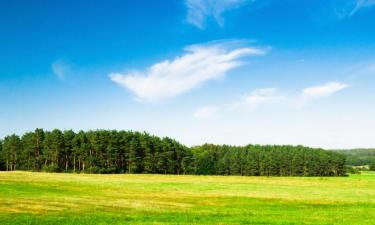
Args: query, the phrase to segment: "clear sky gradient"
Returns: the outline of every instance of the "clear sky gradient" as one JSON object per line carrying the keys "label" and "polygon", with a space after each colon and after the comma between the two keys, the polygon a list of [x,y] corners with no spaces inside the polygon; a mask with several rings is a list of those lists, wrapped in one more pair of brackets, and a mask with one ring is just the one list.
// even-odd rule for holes
{"label": "clear sky gradient", "polygon": [[119,129],[145,131],[161,136],[169,136],[188,145],[195,145],[207,142],[238,145],[251,144],[300,144],[314,147],[339,148],[375,147],[375,0],[171,0],[155,1],[137,0],[85,1],[10,0],[0,2],[0,138],[12,133],[20,134],[36,128],[85,130],[94,129]]}

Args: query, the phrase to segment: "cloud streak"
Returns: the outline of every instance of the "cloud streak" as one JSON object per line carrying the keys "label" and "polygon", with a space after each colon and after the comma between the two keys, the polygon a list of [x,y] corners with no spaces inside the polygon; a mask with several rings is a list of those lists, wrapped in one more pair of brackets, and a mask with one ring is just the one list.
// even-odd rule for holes
{"label": "cloud streak", "polygon": [[371,7],[375,5],[375,0],[357,0],[354,8],[350,13],[349,16],[352,16],[353,15],[358,11],[363,8],[367,8]]}
{"label": "cloud streak", "polygon": [[224,20],[223,13],[230,10],[240,7],[251,0],[186,0],[185,4],[186,4],[188,10],[186,18],[187,22],[201,29],[205,29],[206,23],[208,18],[213,18],[222,28],[224,25]]}
{"label": "cloud streak", "polygon": [[299,108],[305,106],[311,102],[319,99],[328,97],[349,87],[350,85],[338,82],[329,82],[318,86],[308,87],[302,90],[299,95],[293,96],[288,96],[283,94],[282,92],[275,88],[270,88],[256,89],[240,97],[239,99],[235,100],[231,103],[226,103],[221,105],[213,106],[209,106],[198,108],[193,115],[195,118],[204,119],[217,117],[219,113],[226,111],[237,111],[248,110],[253,111],[258,109],[262,107],[275,106],[281,106],[286,107]]}
{"label": "cloud streak", "polygon": [[183,94],[200,85],[208,81],[220,79],[226,75],[226,73],[242,65],[241,59],[250,56],[257,56],[266,54],[265,50],[245,46],[239,41],[221,41],[207,44],[187,46],[183,55],[171,60],[166,60],[155,64],[151,66],[143,72],[136,71],[127,73],[112,73],[109,76],[112,81],[129,90],[135,95],[137,100],[144,101],[157,101],[166,99]]}
{"label": "cloud streak", "polygon": [[328,83],[318,86],[310,87],[306,88],[302,91],[301,100],[303,104],[307,104],[306,103],[316,99],[327,97],[332,95],[336,93],[349,87],[349,85],[344,83],[336,82],[328,82]]}
{"label": "cloud streak", "polygon": [[258,108],[259,107],[267,105],[273,105],[278,104],[286,100],[285,96],[279,93],[279,91],[275,88],[266,88],[264,89],[257,89],[253,91],[242,96],[241,99],[233,104],[232,108],[236,109],[237,108],[241,108],[245,107],[245,108],[253,110]]}

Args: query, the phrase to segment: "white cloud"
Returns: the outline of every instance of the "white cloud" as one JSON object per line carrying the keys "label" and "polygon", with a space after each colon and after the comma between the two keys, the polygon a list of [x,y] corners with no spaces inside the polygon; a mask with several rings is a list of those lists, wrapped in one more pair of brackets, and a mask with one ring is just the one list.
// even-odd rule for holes
{"label": "white cloud", "polygon": [[57,62],[52,63],[51,67],[52,71],[59,79],[63,80],[68,72],[70,71],[70,65],[67,63],[61,60],[55,61]]}
{"label": "white cloud", "polygon": [[356,3],[354,8],[349,15],[350,16],[354,15],[357,11],[363,8],[366,8],[371,7],[375,5],[375,0],[356,0]]}
{"label": "white cloud", "polygon": [[206,106],[199,108],[194,112],[193,117],[200,119],[206,119],[218,117],[219,113],[223,113],[231,111],[248,110],[254,110],[260,107],[265,106],[278,104],[288,99],[285,96],[280,94],[278,90],[274,88],[266,88],[264,89],[257,89],[249,93],[242,96],[241,98],[236,100],[229,103],[224,103],[220,105],[212,106]]}
{"label": "white cloud", "polygon": [[187,92],[193,88],[201,84],[210,80],[215,80],[223,77],[229,71],[242,65],[241,58],[252,55],[263,55],[267,52],[258,48],[244,47],[242,41],[221,41],[207,44],[195,45],[189,46],[185,48],[185,54],[172,60],[168,60],[154,64],[144,72],[115,73],[109,75],[111,80],[134,93],[137,99],[143,101],[157,101],[173,97]]}
{"label": "white cloud", "polygon": [[224,26],[224,21],[223,14],[224,12],[241,6],[250,0],[186,0],[186,5],[188,9],[187,16],[187,21],[191,24],[201,29],[205,28],[207,18],[213,18],[220,26]]}
{"label": "white cloud", "polygon": [[267,88],[263,89],[257,89],[253,91],[242,96],[240,100],[235,102],[232,106],[231,108],[236,109],[245,107],[246,108],[254,110],[255,109],[261,106],[278,104],[286,100],[285,96],[279,93],[279,91],[275,88]]}
{"label": "white cloud", "polygon": [[198,119],[209,119],[214,118],[218,116],[219,107],[213,106],[207,106],[199,108],[194,112],[193,116]]}
{"label": "white cloud", "polygon": [[348,85],[343,83],[335,82],[330,82],[320,86],[316,86],[307,88],[304,89],[303,92],[302,96],[308,98],[317,98],[326,97],[331,95],[348,87],[350,86]]}
{"label": "white cloud", "polygon": [[304,89],[301,96],[301,103],[304,104],[312,100],[330,96],[337,92],[338,92],[345,89],[349,87],[349,85],[344,83],[336,82],[330,82],[319,86],[309,87]]}
{"label": "white cloud", "polygon": [[[219,110],[222,111],[225,109],[233,111],[244,110],[251,110],[253,111],[262,107],[276,106],[286,108],[298,108],[306,105],[311,101],[321,98],[327,97],[335,93],[345,89],[350,86],[347,84],[336,82],[329,82],[320,86],[310,87],[303,89],[301,94],[296,96],[291,96],[285,95],[279,90],[275,88],[269,88],[257,89],[250,92],[241,96],[241,98],[234,101],[230,104],[222,104],[219,108],[219,106],[212,107],[202,108],[195,112],[201,112],[197,115],[203,114],[201,115],[210,114],[215,108],[215,115],[217,115]],[[197,116],[194,114],[195,117],[199,117]]]}

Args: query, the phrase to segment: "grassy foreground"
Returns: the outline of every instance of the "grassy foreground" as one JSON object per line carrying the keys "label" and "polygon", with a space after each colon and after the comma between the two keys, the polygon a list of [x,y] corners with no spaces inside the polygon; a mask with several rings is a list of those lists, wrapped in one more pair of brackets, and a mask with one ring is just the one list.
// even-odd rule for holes
{"label": "grassy foreground", "polygon": [[100,175],[78,174],[57,174],[22,172],[0,172],[0,224],[148,224],[315,224],[375,224],[375,173],[368,173],[346,177],[318,178],[277,177],[246,177],[147,175]]}

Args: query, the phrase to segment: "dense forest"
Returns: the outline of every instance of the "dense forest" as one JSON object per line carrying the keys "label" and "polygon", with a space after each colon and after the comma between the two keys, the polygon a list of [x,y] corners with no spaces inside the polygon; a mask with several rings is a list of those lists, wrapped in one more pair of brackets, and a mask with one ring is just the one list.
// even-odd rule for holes
{"label": "dense forest", "polygon": [[33,132],[24,133],[21,137],[13,134],[5,137],[0,144],[0,169],[9,171],[22,170],[33,171],[91,173],[142,173],[175,174],[224,175],[267,176],[345,176],[345,155],[335,152],[309,148],[301,146],[270,146],[250,145],[241,147],[233,146],[207,144],[189,148],[168,137],[161,138],[144,133],[128,131],[102,130],[75,133],[71,130],[61,131],[56,129],[52,131],[45,131],[41,129],[37,129]]}
{"label": "dense forest", "polygon": [[346,161],[347,165],[355,166],[359,166],[370,165],[375,163],[375,149],[354,149],[350,150],[335,150],[335,151],[346,155],[347,160]]}

